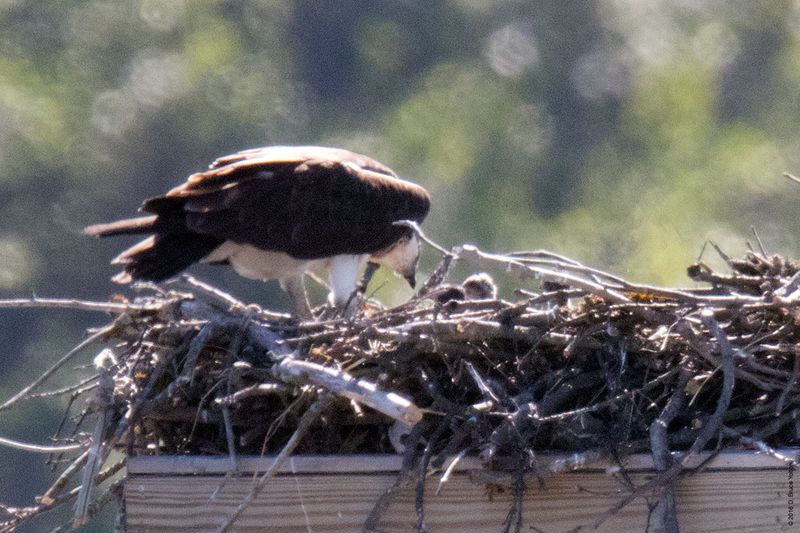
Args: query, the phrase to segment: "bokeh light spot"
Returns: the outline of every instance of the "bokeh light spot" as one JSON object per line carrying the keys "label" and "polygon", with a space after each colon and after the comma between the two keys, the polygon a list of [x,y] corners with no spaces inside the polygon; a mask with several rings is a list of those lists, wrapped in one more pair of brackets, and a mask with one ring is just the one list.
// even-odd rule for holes
{"label": "bokeh light spot", "polygon": [[91,105],[90,121],[99,131],[107,135],[118,136],[126,132],[135,121],[139,107],[128,92],[120,90],[110,90],[98,94]]}
{"label": "bokeh light spot", "polygon": [[512,78],[518,78],[535,66],[538,60],[538,50],[533,35],[524,29],[513,24],[509,24],[492,33],[487,41],[484,54],[491,68],[500,75]]}
{"label": "bokeh light spot", "polygon": [[31,250],[24,240],[10,236],[0,236],[0,288],[5,290],[18,288],[27,283],[32,279],[36,269],[36,260]]}
{"label": "bokeh light spot", "polygon": [[163,32],[167,32],[173,29],[183,17],[185,12],[185,2],[182,0],[142,0],[140,7],[139,14],[142,20],[151,28]]}
{"label": "bokeh light spot", "polygon": [[128,84],[130,92],[139,104],[146,107],[155,108],[161,107],[166,101],[182,92],[184,87],[184,67],[179,54],[161,52],[160,50],[147,49],[137,54],[131,65],[131,72]]}

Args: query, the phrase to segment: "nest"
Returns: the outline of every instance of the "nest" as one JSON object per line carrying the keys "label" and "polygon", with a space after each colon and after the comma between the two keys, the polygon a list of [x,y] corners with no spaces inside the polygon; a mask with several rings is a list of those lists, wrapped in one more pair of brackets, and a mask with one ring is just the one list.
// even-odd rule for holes
{"label": "nest", "polygon": [[[800,275],[797,262],[752,251],[741,261],[724,257],[730,272],[721,273],[700,262],[689,267],[689,276],[703,287],[687,289],[668,289],[636,284],[545,251],[494,255],[466,245],[446,253],[437,270],[409,302],[389,310],[367,301],[356,317],[298,323],[290,317],[241,304],[220,291],[185,276],[181,288],[145,287],[133,302],[5,301],[2,307],[59,306],[110,312],[115,318],[77,348],[99,343],[107,346],[95,360],[95,374],[61,392],[70,394],[72,407],[48,451],[76,451],[78,455],[36,505],[22,509],[1,508],[7,532],[37,514],[77,497],[75,524],[83,523],[118,491],[119,480],[92,500],[90,488],[120,473],[123,463],[108,464],[112,449],[127,454],[278,455],[276,465],[290,454],[401,453],[406,460],[394,488],[379,496],[364,529],[375,529],[394,489],[468,454],[481,456],[488,468],[510,469],[515,500],[504,528],[511,532],[521,527],[521,499],[528,476],[543,481],[547,475],[596,460],[615,461],[633,452],[652,453],[659,475],[630,491],[608,515],[640,496],[670,497],[670,483],[685,471],[679,457],[734,447],[754,448],[790,462],[775,449],[799,445],[797,411],[800,369]],[[445,283],[454,262],[465,261],[481,269],[499,268],[518,274],[528,287],[537,278],[537,292],[518,288],[512,301],[496,298],[491,291],[476,297],[467,286]],[[34,393],[75,351],[0,408],[6,409]],[[424,531],[424,494],[418,494],[419,529]],[[553,461],[543,452],[570,452],[572,459]],[[83,482],[69,492],[65,487],[83,469]],[[274,470],[263,475],[252,497],[267,483]],[[247,502],[223,526],[232,524]]]}

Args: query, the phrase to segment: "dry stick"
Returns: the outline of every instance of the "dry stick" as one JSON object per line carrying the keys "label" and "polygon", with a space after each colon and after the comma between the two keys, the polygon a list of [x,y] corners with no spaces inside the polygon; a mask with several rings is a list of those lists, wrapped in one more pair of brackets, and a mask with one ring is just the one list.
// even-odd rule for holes
{"label": "dry stick", "polygon": [[222,404],[221,409],[223,417],[223,423],[226,434],[226,442],[228,449],[228,456],[231,462],[231,470],[238,473],[238,459],[235,446],[235,438],[233,429],[232,418],[229,406]]}
{"label": "dry stick", "polygon": [[164,302],[141,304],[85,301],[74,299],[35,298],[28,298],[0,300],[0,309],[5,308],[63,308],[119,314],[134,311],[155,311],[159,310],[164,306]]}
{"label": "dry stick", "polygon": [[[236,332],[227,349],[225,367],[228,371],[225,394],[229,396],[232,392],[232,373],[230,370],[239,351],[248,326],[252,318],[253,310],[249,308],[244,314],[236,330]],[[223,416],[223,421],[226,434],[226,441],[228,449],[228,454],[231,461],[231,467],[232,471],[238,471],[238,461],[235,444],[235,439],[230,408],[227,404],[221,403],[220,406]]]}
{"label": "dry stick", "polygon": [[39,499],[39,502],[43,505],[52,505],[55,501],[57,494],[65,487],[72,475],[76,473],[87,461],[89,454],[89,450],[87,449],[72,462],[61,474],[56,480]]}
{"label": "dry stick", "polygon": [[581,274],[594,279],[603,278],[602,285],[612,290],[649,294],[694,302],[734,303],[751,302],[760,302],[762,298],[755,296],[740,295],[730,296],[723,296],[707,294],[694,294],[691,289],[671,289],[644,284],[632,283],[624,279],[601,270],[585,266],[581,264],[553,254],[551,254],[559,259],[537,260],[531,260],[517,254],[513,253],[505,256],[499,255],[495,257],[507,260],[511,258],[516,259],[525,266],[535,269],[534,265],[539,264],[553,266],[560,270],[566,270]]}
{"label": "dry stick", "polygon": [[[677,417],[685,402],[686,394],[686,386],[693,373],[687,368],[683,366],[673,392],[658,418],[651,424],[649,429],[651,450],[656,471],[661,472],[666,470],[670,465],[671,457],[667,442],[667,429],[670,423]],[[648,519],[648,525],[653,525],[657,531],[664,531],[668,533],[679,533],[674,491],[671,486],[667,485],[660,496]]]}
{"label": "dry stick", "polygon": [[502,264],[511,269],[515,269],[521,273],[530,275],[584,289],[588,292],[601,297],[613,303],[626,303],[632,301],[616,290],[604,285],[585,279],[576,276],[567,272],[560,272],[525,264],[524,262],[511,257],[483,252],[473,245],[463,245],[458,255],[461,258],[473,263],[480,265],[488,261]]}
{"label": "dry stick", "polygon": [[523,508],[523,498],[526,487],[524,471],[524,467],[521,463],[515,470],[512,486],[512,491],[513,501],[505,520],[503,532],[509,533],[513,527],[514,533],[520,533],[522,528],[523,518],[522,512]]}
{"label": "dry stick", "polygon": [[116,357],[110,349],[103,349],[95,359],[95,366],[100,376],[99,386],[96,391],[94,401],[97,412],[97,421],[91,438],[91,442],[80,488],[75,504],[75,510],[72,527],[77,528],[85,524],[89,518],[88,508],[90,503],[90,496],[94,483],[95,474],[101,466],[104,459],[102,452],[104,442],[103,437],[107,428],[107,423],[113,414],[113,397],[115,385],[113,371],[117,365]]}
{"label": "dry stick", "polygon": [[88,514],[89,498],[94,485],[93,481],[96,470],[100,467],[101,451],[103,442],[102,438],[105,427],[107,415],[105,408],[99,415],[92,436],[92,442],[84,469],[82,480],[74,508],[73,527],[77,528],[85,524],[89,519]]}
{"label": "dry stick", "polygon": [[203,326],[189,344],[189,348],[185,357],[181,374],[175,381],[181,383],[187,382],[190,383],[194,381],[196,366],[199,355],[208,342],[214,335],[219,325],[216,321],[212,320]]}
{"label": "dry stick", "polygon": [[399,420],[408,425],[414,425],[422,419],[423,414],[422,410],[409,400],[396,393],[378,390],[375,384],[365,380],[356,378],[347,372],[318,364],[286,357],[279,363],[273,366],[273,373],[277,379],[286,382],[301,385],[312,384],[325,389],[335,394],[368,406],[394,419]]}
{"label": "dry stick", "polygon": [[714,249],[723,261],[727,264],[730,269],[736,269],[732,258],[725,252],[721,248],[715,241],[709,240],[708,242]]}
{"label": "dry stick", "polygon": [[55,453],[61,453],[79,450],[86,446],[83,444],[55,445],[51,446],[26,443],[6,438],[0,437],[0,446],[4,446],[15,449],[28,452],[48,454]]}
{"label": "dry stick", "polygon": [[446,254],[442,259],[437,267],[434,271],[416,293],[412,299],[416,300],[424,297],[437,287],[443,283],[447,278],[453,265],[453,261],[457,258],[451,254]]}
{"label": "dry stick", "polygon": [[417,517],[417,532],[422,533],[427,532],[427,526],[425,521],[424,506],[424,501],[426,474],[430,463],[434,448],[445,429],[447,429],[447,424],[440,422],[432,435],[427,439],[427,443],[419,462],[417,470],[417,482],[415,500],[415,510]]}
{"label": "dry stick", "polygon": [[762,440],[755,439],[745,435],[734,429],[723,425],[720,429],[721,434],[724,436],[736,438],[743,444],[753,447],[765,454],[773,457],[787,464],[791,464],[796,467],[798,465],[798,461],[796,458],[788,457],[780,453],[775,449],[768,445]]}
{"label": "dry stick", "polygon": [[448,482],[455,468],[459,463],[466,455],[470,451],[469,448],[464,448],[452,459],[440,478],[436,491],[435,490],[435,495],[439,496],[443,488],[444,484]]}
{"label": "dry stick", "polygon": [[421,229],[418,223],[412,220],[401,220],[393,223],[393,225],[409,227],[416,233],[421,240],[444,255],[448,256],[459,255],[445,249],[427,237]]}
{"label": "dry stick", "polygon": [[[726,335],[722,330],[710,309],[703,309],[701,313],[701,320],[716,339],[719,345],[722,357],[721,366],[723,377],[722,389],[714,413],[709,417],[690,448],[680,462],[676,461],[667,469],[657,475],[653,480],[638,487],[630,494],[607,511],[592,525],[595,530],[612,516],[635,499],[669,483],[677,477],[693,457],[698,454],[720,429],[723,416],[727,410],[732,396],[735,380],[733,350]],[[577,531],[583,528],[580,526],[572,531]]]}
{"label": "dry stick", "polygon": [[138,419],[145,406],[149,403],[155,401],[147,399],[150,395],[166,369],[166,361],[169,357],[163,357],[152,370],[147,383],[140,391],[134,401],[129,406],[122,418],[117,424],[113,434],[103,448],[103,456],[100,462],[103,464],[116,443],[118,443],[122,436]]}
{"label": "dry stick", "polygon": [[54,373],[84,348],[99,340],[113,329],[116,325],[112,324],[101,329],[86,339],[71,350],[30,384],[0,406],[0,411],[6,410],[48,379]]}
{"label": "dry stick", "polygon": [[218,288],[191,276],[187,274],[182,274],[177,280],[197,290],[229,306],[231,310],[248,309],[263,318],[281,321],[286,321],[291,319],[291,315],[284,313],[277,313],[262,309],[255,305],[247,305],[234,297]]}
{"label": "dry stick", "polygon": [[215,399],[214,403],[218,405],[226,405],[231,406],[242,401],[244,399],[256,396],[274,394],[280,391],[287,389],[287,386],[277,383],[262,383],[249,386],[244,388],[231,394]]}
{"label": "dry stick", "polygon": [[211,285],[188,274],[183,273],[175,280],[168,282],[168,284],[177,282],[185,284],[231,307],[245,307],[245,304],[231,295]]}
{"label": "dry stick", "polygon": [[[566,256],[545,250],[541,249],[540,250],[528,251],[521,251],[511,252],[507,254],[510,257],[526,258],[537,257],[542,257],[562,263],[569,266],[585,268],[583,264]],[[617,277],[600,270],[596,273],[613,278]]]}
{"label": "dry stick", "polygon": [[297,428],[270,466],[261,477],[246,498],[216,531],[216,533],[226,533],[238,518],[254,500],[285,461],[289,457],[317,419],[333,402],[334,396],[324,392],[308,409],[299,420]]}
{"label": "dry stick", "polygon": [[800,183],[800,178],[797,177],[789,173],[784,173],[783,176],[797,183]]}
{"label": "dry stick", "polygon": [[597,411],[614,404],[626,398],[632,398],[638,393],[643,393],[653,388],[657,385],[669,379],[679,370],[677,366],[636,389],[627,390],[613,397],[588,406],[558,413],[553,415],[541,416],[533,417],[540,423],[552,422],[579,415]]}
{"label": "dry stick", "polygon": [[799,288],[800,288],[800,272],[796,272],[795,274],[791,276],[788,280],[784,282],[782,286],[778,289],[774,291],[775,294],[781,296],[788,296]]}
{"label": "dry stick", "polygon": [[[125,479],[123,478],[115,481],[98,497],[87,506],[86,514],[87,522],[96,516],[112,499],[117,498],[122,490]],[[64,533],[74,531],[74,524],[66,523],[53,530],[52,533]],[[118,528],[114,531],[120,531]]]}
{"label": "dry stick", "polygon": [[95,374],[86,378],[75,384],[59,389],[29,394],[26,398],[27,399],[45,398],[62,395],[70,393],[75,393],[75,395],[79,395],[89,391],[96,387],[97,384],[88,385],[93,381],[100,377],[96,374]]}
{"label": "dry stick", "polygon": [[[61,437],[61,432],[69,418],[69,414],[76,399],[80,396],[81,392],[77,391],[71,394],[69,398],[62,418],[52,438],[56,439]],[[64,455],[61,453],[49,456],[46,462],[47,465],[52,465],[52,471],[55,471],[58,463]],[[73,436],[77,433],[82,423],[83,415],[80,418],[75,425],[72,435]],[[26,397],[29,399],[36,396],[32,394]]]}
{"label": "dry stick", "polygon": [[[0,528],[0,533],[10,533],[16,530],[16,526],[25,521],[35,516],[51,510],[69,501],[77,496],[80,490],[80,485],[63,494],[56,497],[49,502],[42,502],[35,507],[26,508],[24,516],[19,516],[15,522],[9,527],[4,527]],[[121,460],[98,473],[95,479],[95,484],[100,484],[113,476],[125,467],[125,461]]]}
{"label": "dry stick", "polygon": [[778,416],[783,410],[786,398],[797,382],[800,375],[800,355],[794,352],[793,363],[793,371],[778,399],[775,411],[775,416]]}
{"label": "dry stick", "polygon": [[408,483],[413,476],[413,472],[412,468],[417,457],[417,446],[423,438],[423,433],[429,429],[430,425],[423,422],[414,426],[407,435],[405,443],[406,447],[403,453],[403,461],[399,472],[392,486],[385,490],[376,501],[366,519],[362,529],[362,533],[377,533],[380,520],[383,514],[389,507],[397,494],[408,485]]}
{"label": "dry stick", "polygon": [[767,255],[767,251],[766,253],[765,247],[754,225],[751,225],[750,228],[751,232],[756,240],[757,243],[762,256],[766,257]]}
{"label": "dry stick", "polygon": [[[774,391],[779,390],[783,387],[779,385],[767,382],[753,374],[741,368],[734,367],[734,375],[739,378],[752,384],[761,389],[768,391]],[[721,367],[723,364],[717,356],[705,351],[700,351],[698,355],[716,367]]]}

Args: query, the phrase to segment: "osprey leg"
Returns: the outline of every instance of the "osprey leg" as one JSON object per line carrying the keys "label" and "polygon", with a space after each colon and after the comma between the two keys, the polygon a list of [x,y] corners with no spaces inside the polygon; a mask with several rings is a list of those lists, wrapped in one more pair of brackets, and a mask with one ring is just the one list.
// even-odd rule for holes
{"label": "osprey leg", "polygon": [[344,317],[353,317],[360,304],[360,294],[358,290],[358,272],[362,264],[367,261],[368,255],[337,255],[330,260],[329,281],[330,293],[328,297],[329,304],[341,312]]}
{"label": "osprey leg", "polygon": [[359,283],[358,290],[361,294],[365,294],[369,283],[380,265],[372,261],[367,261],[366,267]]}
{"label": "osprey leg", "polygon": [[291,298],[295,314],[302,320],[310,320],[314,318],[307,298],[302,276],[290,278],[280,280],[280,284],[283,290],[287,292]]}

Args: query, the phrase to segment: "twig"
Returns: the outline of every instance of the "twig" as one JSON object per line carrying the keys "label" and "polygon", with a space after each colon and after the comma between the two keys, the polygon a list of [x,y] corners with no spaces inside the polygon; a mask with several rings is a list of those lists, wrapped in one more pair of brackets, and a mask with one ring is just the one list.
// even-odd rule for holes
{"label": "twig", "polygon": [[428,424],[424,421],[412,428],[408,434],[406,440],[406,447],[403,456],[403,461],[399,472],[392,486],[385,490],[377,500],[373,506],[366,520],[362,529],[362,533],[373,533],[378,531],[378,525],[383,514],[390,505],[397,494],[408,485],[414,474],[413,467],[418,454],[417,447],[421,440],[424,430],[428,429]]}
{"label": "twig", "polygon": [[100,377],[99,386],[96,391],[94,402],[98,412],[96,424],[92,436],[80,490],[76,499],[73,527],[77,528],[85,524],[89,518],[88,508],[91,491],[94,485],[95,473],[101,468],[103,457],[101,451],[104,443],[103,439],[107,426],[107,420],[112,416],[113,396],[115,384],[112,372],[117,365],[116,357],[110,349],[104,349],[95,359],[95,365]]}
{"label": "twig", "polygon": [[38,500],[43,505],[51,505],[55,502],[55,498],[61,490],[65,487],[72,475],[74,475],[87,461],[89,454],[89,450],[87,449],[72,462],[61,474],[57,479]]}
{"label": "twig", "polygon": [[783,410],[786,398],[797,382],[800,375],[800,356],[796,351],[793,355],[793,369],[790,378],[787,380],[786,385],[779,396],[775,409],[775,416],[778,416]]}
{"label": "twig", "polygon": [[69,452],[79,450],[86,446],[83,444],[54,445],[37,445],[0,437],[0,446],[4,446],[15,449],[35,453],[41,453],[45,454]]}
{"label": "twig", "polygon": [[[652,454],[656,471],[663,472],[671,465],[671,457],[667,442],[667,427],[679,414],[684,404],[686,396],[685,388],[693,374],[686,367],[682,367],[675,388],[666,405],[659,416],[649,427]],[[666,485],[650,514],[648,524],[654,526],[656,531],[664,531],[668,533],[678,533],[679,531],[674,491],[670,485]]]}
{"label": "twig", "polygon": [[[36,506],[25,508],[24,512],[15,519],[13,524],[8,527],[0,527],[0,532],[4,533],[16,530],[16,526],[28,519],[53,509],[71,500],[77,496],[80,491],[80,485],[63,494],[58,495],[48,503],[43,502]],[[125,461],[123,460],[115,463],[96,475],[95,484],[102,483],[115,475],[124,468]]]}
{"label": "twig", "polygon": [[784,173],[783,176],[795,182],[796,183],[800,183],[800,178],[797,177],[787,172],[788,173]]}
{"label": "twig", "polygon": [[113,330],[114,326],[113,324],[101,329],[86,339],[71,350],[30,384],[24,388],[0,406],[0,411],[6,410],[48,379],[52,375],[73,357],[87,347],[101,339],[108,333]]}
{"label": "twig", "polygon": [[314,423],[319,417],[331,404],[333,400],[333,396],[329,394],[323,394],[312,404],[299,420],[296,430],[269,467],[261,477],[248,495],[230,516],[217,528],[216,533],[226,533],[238,518],[254,500],[301,441]]}
{"label": "twig", "polygon": [[693,443],[681,461],[676,462],[656,476],[653,480],[638,487],[628,496],[621,500],[594,522],[593,527],[596,528],[633,500],[646,494],[659,487],[663,487],[677,477],[693,456],[698,454],[708,442],[720,430],[723,414],[727,411],[733,391],[735,378],[734,371],[733,351],[727,337],[721,329],[711,310],[706,309],[701,312],[701,320],[717,340],[722,354],[722,360],[723,386],[714,413],[709,417]]}
{"label": "twig", "polygon": [[273,367],[273,372],[276,378],[282,381],[303,385],[312,384],[323,388],[335,394],[364,404],[394,419],[399,420],[409,425],[417,424],[422,418],[422,411],[409,400],[393,392],[386,392],[378,390],[376,385],[365,380],[358,380],[347,372],[305,361],[285,357],[281,362]]}
{"label": "twig", "polygon": [[416,233],[421,240],[444,255],[446,256],[457,255],[452,252],[445,249],[427,237],[421,229],[418,223],[412,220],[401,220],[393,223],[393,225],[409,227]]}
{"label": "twig", "polygon": [[73,299],[40,298],[35,297],[33,298],[25,298],[0,300],[0,309],[5,308],[62,308],[118,314],[132,312],[153,311],[157,311],[164,307],[165,302],[142,303],[144,304],[133,303],[95,302]]}
{"label": "twig", "polygon": [[780,453],[772,447],[766,444],[764,441],[755,439],[742,434],[735,430],[726,426],[722,426],[720,429],[721,433],[726,436],[738,439],[741,443],[754,448],[761,452],[773,457],[787,464],[798,466],[798,462],[796,458],[788,457]]}
{"label": "twig", "polygon": [[[104,492],[86,507],[86,520],[87,522],[93,518],[110,502],[114,499],[120,499],[120,495],[126,480],[123,478],[113,482]],[[62,533],[74,530],[75,526],[74,524],[67,523],[53,530],[52,533]]]}
{"label": "twig", "polygon": [[751,232],[756,240],[757,244],[758,244],[761,255],[766,257],[767,255],[764,245],[757,231],[755,226],[751,225],[750,228]]}
{"label": "twig", "polygon": [[182,283],[211,297],[232,308],[244,308],[245,304],[228,293],[188,274],[183,273],[173,280],[166,283]]}
{"label": "twig", "polygon": [[461,258],[476,264],[482,264],[487,261],[491,261],[505,265],[507,269],[515,270],[519,273],[531,276],[538,276],[547,280],[565,284],[583,289],[588,292],[604,298],[613,303],[621,303],[630,302],[630,299],[618,291],[607,286],[585,279],[578,277],[566,272],[561,272],[526,264],[512,257],[486,253],[471,245],[464,245],[457,255]]}
{"label": "twig", "polygon": [[274,394],[280,390],[285,390],[286,386],[276,383],[260,383],[240,390],[226,396],[215,399],[215,403],[219,405],[226,405],[231,406],[236,404],[247,398],[262,395]]}
{"label": "twig", "polygon": [[419,299],[424,297],[437,287],[441,285],[446,279],[454,263],[455,256],[451,254],[445,254],[437,267],[414,296],[414,299]]}
{"label": "twig", "polygon": [[97,384],[87,385],[98,378],[98,374],[94,374],[72,385],[58,389],[27,394],[26,399],[47,398],[72,393],[79,395],[89,391],[96,387]]}
{"label": "twig", "polygon": [[520,533],[522,528],[523,517],[522,513],[524,493],[526,489],[523,461],[521,458],[520,463],[515,470],[512,485],[512,504],[506,517],[503,529],[504,533],[510,533],[513,527],[514,533]]}

